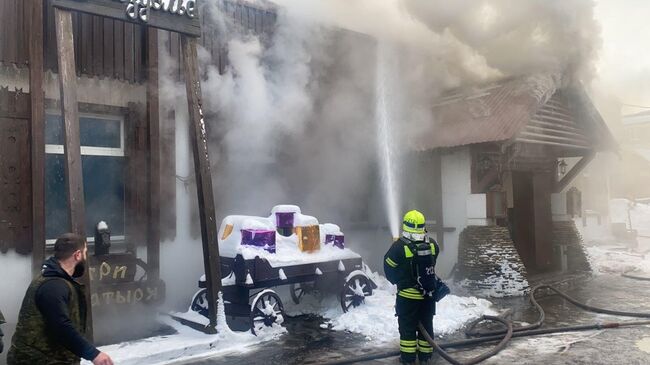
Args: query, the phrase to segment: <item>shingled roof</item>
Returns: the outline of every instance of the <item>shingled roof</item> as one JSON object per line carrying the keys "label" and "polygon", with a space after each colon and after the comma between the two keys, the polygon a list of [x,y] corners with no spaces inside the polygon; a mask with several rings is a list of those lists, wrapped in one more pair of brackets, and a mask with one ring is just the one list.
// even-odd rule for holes
{"label": "shingled roof", "polygon": [[598,150],[616,149],[616,144],[609,130],[581,86],[562,87],[559,78],[547,75],[532,76],[506,79],[477,87],[454,90],[444,94],[433,105],[434,120],[428,128],[420,134],[416,147],[421,150],[459,146],[481,143],[514,140],[531,143],[541,143],[560,146],[569,143],[583,149]]}

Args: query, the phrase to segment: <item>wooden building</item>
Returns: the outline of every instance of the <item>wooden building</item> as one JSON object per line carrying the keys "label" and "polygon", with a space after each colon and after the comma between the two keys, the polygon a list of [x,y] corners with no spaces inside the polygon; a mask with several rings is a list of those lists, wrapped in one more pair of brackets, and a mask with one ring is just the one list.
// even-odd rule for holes
{"label": "wooden building", "polygon": [[568,248],[568,256],[583,256],[581,249],[575,246],[580,240],[568,210],[566,193],[571,182],[594,157],[597,152],[617,149],[616,144],[607,127],[580,84],[564,85],[558,77],[550,75],[534,75],[526,77],[510,78],[477,87],[451,91],[444,95],[434,103],[434,118],[429,130],[423,133],[418,146],[420,150],[440,155],[439,169],[433,174],[441,176],[442,207],[440,217],[448,229],[444,232],[445,246],[454,251],[458,249],[458,267],[469,276],[476,272],[475,280],[497,273],[502,262],[500,250],[511,252],[510,246],[514,245],[518,257],[514,261],[522,262],[528,272],[541,272],[559,268],[561,255]]}
{"label": "wooden building", "polygon": [[[111,254],[92,259],[92,309],[111,312],[122,304],[159,303],[164,299],[165,285],[160,280],[160,242],[175,237],[175,194],[176,188],[174,107],[160,103],[160,79],[170,75],[180,82],[185,78],[180,34],[131,22],[72,11],[72,30],[79,119],[79,140],[85,217],[82,224],[93,253],[94,231],[98,221],[106,221],[111,231],[112,243]],[[0,202],[0,267],[8,267],[4,263],[14,251],[31,260],[32,272],[37,273],[44,258],[48,255],[57,236],[70,230],[65,174],[64,139],[56,37],[54,0],[0,0]],[[275,10],[269,6],[253,5],[244,1],[213,1],[231,26],[228,30],[264,34],[272,32],[276,18]],[[199,13],[201,32],[198,42],[211,56],[211,61],[221,72],[225,71],[227,50],[220,29],[213,24],[214,8],[202,6]],[[25,289],[21,287],[10,295],[14,301],[20,301]],[[6,313],[11,323],[16,313]],[[162,71],[163,58],[169,67]]]}

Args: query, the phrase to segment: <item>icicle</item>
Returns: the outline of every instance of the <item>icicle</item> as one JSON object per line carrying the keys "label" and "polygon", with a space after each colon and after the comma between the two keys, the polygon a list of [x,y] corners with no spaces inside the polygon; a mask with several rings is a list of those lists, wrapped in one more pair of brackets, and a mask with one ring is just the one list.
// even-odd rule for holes
{"label": "icicle", "polygon": [[279,278],[282,280],[287,280],[287,277],[283,269],[279,269]]}
{"label": "icicle", "polygon": [[254,283],[254,282],[249,272],[246,277],[246,279],[245,284],[248,285],[253,285]]}
{"label": "icicle", "polygon": [[346,269],[342,261],[340,259],[338,267],[338,271],[343,272],[346,270]]}
{"label": "icicle", "polygon": [[216,327],[217,333],[224,334],[231,334],[232,332],[228,325],[226,320],[225,307],[222,291],[218,291],[217,312],[217,320]]}
{"label": "icicle", "polygon": [[315,273],[317,275],[321,275],[323,274],[321,270],[318,268],[316,268]]}

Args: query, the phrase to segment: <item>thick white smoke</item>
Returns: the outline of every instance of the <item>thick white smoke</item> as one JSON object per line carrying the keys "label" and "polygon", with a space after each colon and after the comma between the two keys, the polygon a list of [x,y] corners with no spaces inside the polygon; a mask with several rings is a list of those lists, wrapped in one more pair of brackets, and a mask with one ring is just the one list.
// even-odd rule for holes
{"label": "thick white smoke", "polygon": [[[396,156],[409,149],[409,139],[433,122],[431,106],[440,93],[451,87],[470,85],[510,76],[554,73],[589,82],[592,72],[592,62],[599,45],[598,27],[593,19],[593,4],[588,0],[548,1],[537,0],[525,1],[485,0],[481,1],[395,0],[276,0],[278,19],[271,34],[254,34],[234,24],[231,15],[220,13],[217,0],[209,0],[214,28],[218,30],[218,41],[227,52],[226,72],[220,72],[207,52],[202,52],[204,108],[212,143],[213,176],[218,219],[228,214],[266,215],[273,204],[290,203],[301,205],[305,213],[340,224],[347,229],[361,223],[376,227],[388,224],[380,181],[382,174],[378,160],[376,115],[378,44],[386,44],[396,62],[391,68],[391,87],[400,100],[399,110],[392,110],[391,148]],[[267,7],[270,2],[259,0],[252,2]],[[422,176],[403,176],[399,179],[418,179]],[[415,169],[415,174],[429,173]]]}

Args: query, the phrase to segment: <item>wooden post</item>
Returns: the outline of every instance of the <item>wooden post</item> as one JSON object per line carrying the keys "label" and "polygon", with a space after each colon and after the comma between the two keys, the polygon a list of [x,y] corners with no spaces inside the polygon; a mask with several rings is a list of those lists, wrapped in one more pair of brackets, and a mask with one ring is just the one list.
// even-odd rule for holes
{"label": "wooden post", "polygon": [[556,182],[554,189],[554,193],[559,193],[563,191],[573,180],[596,156],[596,152],[591,151],[581,158],[561,180]]}
{"label": "wooden post", "polygon": [[158,30],[154,28],[147,28],[147,109],[148,129],[149,133],[148,137],[149,195],[148,204],[149,202],[148,212],[149,218],[147,228],[147,262],[149,269],[147,273],[150,280],[158,280],[159,276],[160,256],[160,139],[160,131],[158,79]]}
{"label": "wooden post", "polygon": [[[66,186],[68,205],[68,212],[70,224],[70,231],[86,237],[85,227],[84,196],[82,169],[82,163],[80,151],[80,142],[76,76],[72,21],[72,15],[70,11],[55,8],[55,22],[57,46],[58,68],[58,75],[60,88],[62,115],[64,119],[64,147]],[[92,317],[92,309],[90,297],[90,289],[89,270],[88,269],[82,278],[82,282],[86,288],[86,303],[88,303],[86,334],[91,340],[93,336]]]}
{"label": "wooden post", "polygon": [[30,82],[31,114],[31,137],[32,209],[32,270],[34,278],[40,274],[41,266],[45,257],[45,189],[44,180],[45,172],[44,107],[44,94],[43,83],[44,61],[43,8],[43,0],[32,0],[28,2],[29,8],[28,15],[31,19],[31,26],[29,30],[29,60]]}
{"label": "wooden post", "polygon": [[221,289],[221,281],[220,264],[217,240],[217,232],[214,202],[205,123],[203,119],[201,100],[201,91],[197,58],[196,39],[182,34],[181,42],[182,46],[182,59],[186,84],[190,122],[190,135],[194,161],[197,188],[203,249],[204,264],[207,286],[210,326],[212,330],[216,325],[216,304],[217,294]]}

